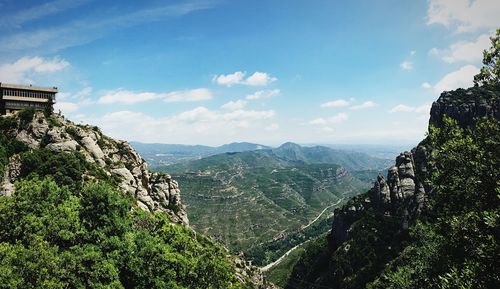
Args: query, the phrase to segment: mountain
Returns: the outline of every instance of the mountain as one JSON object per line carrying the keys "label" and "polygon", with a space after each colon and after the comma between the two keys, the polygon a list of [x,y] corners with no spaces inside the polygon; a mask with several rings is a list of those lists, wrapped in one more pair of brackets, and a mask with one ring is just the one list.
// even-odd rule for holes
{"label": "mountain", "polygon": [[205,146],[201,145],[160,144],[152,144],[137,142],[131,142],[131,144],[147,161],[150,166],[154,167],[167,165],[194,160],[217,154],[229,152],[240,152],[264,149],[270,149],[270,147],[262,145],[244,142],[236,142],[216,147]]}
{"label": "mountain", "polygon": [[282,273],[274,280],[287,288],[494,288],[500,287],[498,231],[500,226],[500,199],[498,199],[500,171],[500,85],[486,85],[442,93],[430,111],[429,136],[410,152],[401,153],[387,172],[387,177],[379,175],[372,189],[351,199],[341,208],[335,210],[331,230],[327,237],[320,237],[303,246],[293,261],[285,260],[291,267],[291,273]]}
{"label": "mountain", "polygon": [[375,170],[387,168],[390,164],[389,160],[380,158],[372,157],[364,153],[345,150],[338,150],[323,146],[304,147],[294,143],[288,142],[275,149],[272,149],[272,153],[277,156],[288,161],[302,162],[307,163],[335,163],[343,166],[352,171],[373,169]]}
{"label": "mountain", "polygon": [[[270,151],[275,155],[289,161],[293,161],[309,163],[338,163],[351,170],[384,169],[391,164],[390,158],[387,157],[389,154],[392,159],[394,149],[391,149],[386,146],[355,146],[354,148],[346,146],[336,146],[342,149],[326,147],[328,146],[302,146],[290,142],[284,144],[277,148],[273,148],[258,144],[243,142],[237,142],[216,147],[197,145],[161,144],[149,144],[137,142],[131,142],[131,144],[147,161],[152,168],[191,161],[218,154],[262,150]],[[372,157],[371,154],[378,155],[384,157]]]}
{"label": "mountain", "polygon": [[97,127],[74,124],[58,114],[46,115],[28,108],[12,116],[0,116],[0,229],[0,283],[6,288],[191,288],[273,288],[265,284],[260,271],[238,257],[229,255],[226,249],[191,229],[177,182],[168,174],[149,171],[146,163],[127,142],[114,140],[104,135]]}
{"label": "mountain", "polygon": [[[371,162],[349,158],[359,154],[346,154],[326,148],[306,148],[288,142],[276,149],[268,149],[215,155],[198,160],[181,163],[156,169],[168,171],[182,183],[183,199],[190,214],[191,225],[197,230],[224,244],[234,253],[243,252],[246,258],[258,265],[265,265],[275,260],[293,246],[328,230],[328,222],[324,222],[331,214],[335,206],[370,187],[370,183],[359,180],[344,167],[333,162],[336,155],[340,155],[339,162],[363,167]],[[324,158],[319,158],[316,154],[318,150],[331,153]],[[375,177],[378,172],[374,170],[371,175]],[[379,166],[383,161],[374,163]]]}

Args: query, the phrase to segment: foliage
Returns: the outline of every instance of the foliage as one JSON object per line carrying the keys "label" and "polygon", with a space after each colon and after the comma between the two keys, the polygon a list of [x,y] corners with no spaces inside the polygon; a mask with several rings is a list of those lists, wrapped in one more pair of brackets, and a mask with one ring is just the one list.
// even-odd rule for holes
{"label": "foliage", "polygon": [[34,179],[18,182],[15,195],[7,198],[0,198],[0,288],[219,288],[238,288],[233,269],[227,261],[224,250],[202,237],[197,237],[190,229],[171,224],[164,213],[149,213],[132,208],[132,200],[103,183],[85,184],[81,190],[70,189],[66,186],[59,187],[52,179]]}
{"label": "foliage", "polygon": [[76,153],[66,153],[54,154],[53,152],[46,149],[40,149],[27,152],[21,154],[21,163],[22,161],[21,177],[25,178],[32,174],[35,174],[39,176],[50,176],[60,185],[64,185],[80,189],[83,181],[82,176],[86,172],[88,165],[83,155]]}
{"label": "foliage", "polygon": [[484,66],[481,68],[480,73],[474,76],[474,81],[475,85],[494,84],[500,83],[500,28],[498,28],[494,36],[490,37],[491,43],[492,46],[488,49],[483,51],[483,62]]}
{"label": "foliage", "polygon": [[33,119],[36,112],[36,110],[32,107],[28,107],[19,111],[17,115],[20,121],[19,124],[21,128],[26,128],[26,127]]}
{"label": "foliage", "polygon": [[465,129],[458,126],[452,118],[444,117],[444,128],[431,127],[429,138],[433,148],[430,161],[431,169],[431,182],[436,190],[440,192],[433,199],[434,212],[440,216],[445,215],[455,215],[463,212],[493,209],[500,205],[500,199],[498,198],[500,181],[500,126],[498,121],[493,119],[485,120],[481,119],[477,121],[474,129],[469,128]]}
{"label": "foliage", "polygon": [[431,183],[438,192],[434,197],[426,217],[421,219],[413,229],[411,241],[397,259],[390,263],[385,273],[372,284],[372,288],[468,288],[498,288],[500,284],[500,263],[500,246],[498,242],[500,227],[500,126],[499,120],[489,119],[477,120],[475,130],[459,128],[455,121],[446,117],[444,128],[432,128],[429,137],[433,149],[430,162],[432,168]]}
{"label": "foliage", "polygon": [[47,105],[44,109],[44,114],[46,118],[49,118],[54,112],[54,110],[53,105]]}

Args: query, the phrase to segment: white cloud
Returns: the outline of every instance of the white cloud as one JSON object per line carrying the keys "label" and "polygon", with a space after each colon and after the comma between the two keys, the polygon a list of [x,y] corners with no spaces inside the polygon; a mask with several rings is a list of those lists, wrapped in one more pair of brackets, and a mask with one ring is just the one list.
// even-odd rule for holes
{"label": "white cloud", "polygon": [[74,95],[75,98],[80,99],[88,96],[92,93],[93,89],[93,88],[89,86],[85,86],[85,87],[76,93]]}
{"label": "white cloud", "polygon": [[166,94],[164,100],[167,102],[192,102],[199,101],[208,100],[212,99],[212,93],[209,89],[205,88],[199,88],[197,89],[177,91],[171,92]]}
{"label": "white cloud", "polygon": [[68,102],[56,102],[54,105],[54,109],[55,111],[59,111],[59,110],[64,114],[71,114],[75,112],[79,109],[79,107],[76,103]]}
{"label": "white cloud", "polygon": [[432,85],[431,84],[427,82],[423,82],[421,85],[422,88],[428,89],[432,88]]}
{"label": "white cloud", "polygon": [[219,75],[215,75],[212,79],[213,82],[220,85],[224,85],[229,87],[236,84],[246,85],[253,86],[266,86],[271,83],[277,80],[278,78],[272,77],[268,74],[264,72],[256,72],[246,78],[246,72],[238,71],[231,74],[223,75],[224,74]]}
{"label": "white cloud", "polygon": [[162,98],[164,96],[161,94],[149,92],[136,92],[125,90],[114,90],[116,91],[111,91],[100,97],[98,101],[99,104],[112,104],[116,103],[123,104],[131,104],[148,101],[150,100]]}
{"label": "white cloud", "polygon": [[268,84],[277,80],[277,79],[278,78],[272,77],[266,73],[260,72],[255,72],[254,74],[250,76],[246,79],[245,84],[253,86],[267,86]]}
{"label": "white cloud", "polygon": [[166,93],[144,92],[135,92],[121,89],[117,90],[111,91],[100,97],[97,103],[102,104],[112,104],[116,103],[123,104],[133,104],[157,99],[161,99],[167,102],[192,102],[197,101],[208,100],[212,98],[212,94],[210,90],[205,88],[200,88],[196,89],[177,91]]}
{"label": "white cloud", "polygon": [[217,143],[233,141],[237,139],[241,140],[249,136],[262,135],[264,130],[270,126],[269,122],[275,115],[274,110],[239,110],[227,112],[215,110],[211,110],[205,107],[201,106],[193,109],[179,113],[175,115],[164,117],[153,117],[142,112],[124,111],[120,111],[108,113],[99,118],[88,118],[87,120],[102,127],[104,131],[114,137],[130,140],[137,140],[147,142],[161,142],[170,143],[174,141],[180,143]]}
{"label": "white cloud", "polygon": [[327,102],[326,102],[322,104],[321,105],[322,108],[329,108],[344,107],[349,105],[350,103],[350,102],[343,99],[337,99],[339,100],[335,100]]}
{"label": "white cloud", "polygon": [[445,62],[449,63],[453,63],[461,61],[468,62],[476,62],[482,60],[482,52],[490,46],[490,42],[489,35],[483,34],[478,37],[475,41],[466,42],[462,41],[451,45],[448,49],[442,50],[435,48],[431,49],[430,54],[436,55],[441,57]]}
{"label": "white cloud", "polygon": [[371,101],[366,101],[361,104],[352,106],[349,108],[353,110],[358,110],[363,109],[375,107],[377,104],[375,102]]}
{"label": "white cloud", "polygon": [[402,112],[410,112],[415,110],[415,107],[409,106],[402,104],[400,104],[394,107],[390,110],[391,113]]}
{"label": "white cloud", "polygon": [[410,55],[413,56],[416,54],[416,50],[412,50],[411,52],[410,50]]}
{"label": "white cloud", "polygon": [[245,97],[248,100],[256,100],[270,98],[276,96],[280,94],[280,90],[278,89],[274,89],[272,90],[266,90],[258,91]]}
{"label": "white cloud", "polygon": [[226,103],[221,106],[222,109],[231,110],[238,110],[242,109],[246,106],[247,102],[248,101],[243,100],[239,99],[241,100],[234,101],[230,101]]}
{"label": "white cloud", "polygon": [[70,99],[82,101],[89,101],[88,98],[93,91],[93,88],[90,86],[84,86],[81,90],[74,92],[69,92],[67,91],[63,92],[59,92],[57,95],[57,99],[60,100],[66,100]]}
{"label": "white cloud", "polygon": [[23,83],[34,82],[31,78],[46,74],[54,73],[61,71],[70,66],[69,62],[58,57],[55,57],[51,59],[35,56],[36,57],[23,57],[12,63],[0,65],[0,79],[4,82]]}
{"label": "white cloud", "polygon": [[220,85],[225,85],[229,87],[235,84],[239,84],[243,82],[244,77],[246,73],[244,72],[238,71],[231,74],[223,75],[215,75],[212,80],[214,82]]}
{"label": "white cloud", "polygon": [[331,117],[321,118],[317,118],[309,122],[310,124],[315,125],[324,125],[322,126],[338,124],[345,122],[348,118],[348,115],[345,113],[339,113],[336,115]]}
{"label": "white cloud", "polygon": [[413,63],[410,61],[402,61],[404,62],[400,63],[400,68],[404,70],[412,70],[413,68]]}
{"label": "white cloud", "polygon": [[432,104],[428,102],[416,107],[403,104],[399,104],[394,107],[389,111],[390,113],[409,112],[415,112],[413,113],[428,115]]}
{"label": "white cloud", "polygon": [[473,76],[479,73],[479,69],[472,65],[467,65],[462,67],[456,71],[451,72],[445,75],[439,82],[434,85],[434,91],[439,94],[444,91],[448,91],[453,90],[459,88],[467,88],[473,85]]}
{"label": "white cloud", "polygon": [[457,32],[466,32],[475,31],[482,28],[497,28],[500,24],[500,6],[497,0],[477,0],[473,1],[469,0],[429,0],[429,5],[427,13],[427,24],[440,24],[447,27],[454,26]]}

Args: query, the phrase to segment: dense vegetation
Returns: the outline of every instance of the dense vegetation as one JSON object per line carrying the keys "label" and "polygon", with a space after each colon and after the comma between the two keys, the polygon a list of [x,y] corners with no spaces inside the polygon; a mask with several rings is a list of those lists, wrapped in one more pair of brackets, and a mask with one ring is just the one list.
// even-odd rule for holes
{"label": "dense vegetation", "polygon": [[146,213],[140,210],[131,208],[131,200],[104,183],[96,183],[85,185],[81,191],[73,191],[65,186],[59,186],[50,178],[41,180],[36,178],[19,182],[15,195],[0,200],[0,288],[68,288],[124,288],[230,288],[234,282],[234,273],[227,261],[223,250],[202,237],[197,237],[189,229],[171,224],[165,215]]}
{"label": "dense vegetation", "polygon": [[[337,164],[308,164],[261,151],[253,151],[218,155],[187,163],[166,167],[167,171],[182,184],[183,200],[189,212],[190,222],[196,229],[222,243],[236,254],[243,252],[246,258],[258,265],[265,265],[274,261],[291,248],[305,241],[328,231],[330,227],[327,218],[332,215],[335,205],[341,206],[343,201],[369,188],[371,183],[360,181]],[[311,220],[315,219],[325,208],[326,210],[317,221],[305,228]],[[377,171],[371,171],[372,177],[376,176]]]}
{"label": "dense vegetation", "polygon": [[449,119],[443,129],[433,128],[430,134],[430,142],[434,149],[431,158],[432,171],[431,182],[438,192],[432,200],[431,208],[424,217],[420,218],[412,229],[409,243],[398,257],[389,264],[385,271],[373,284],[372,288],[416,288],[424,285],[429,288],[500,288],[500,246],[499,242],[500,224],[500,125],[499,120],[479,120],[474,130],[459,128],[453,120]]}
{"label": "dense vegetation", "polygon": [[16,184],[15,193],[9,197],[0,197],[0,288],[240,288],[233,265],[228,260],[226,251],[206,238],[185,227],[172,224],[166,214],[145,212],[135,207],[134,202],[129,196],[117,190],[114,180],[78,153],[56,153],[43,149],[31,149],[9,136],[9,131],[19,129],[29,121],[30,111],[19,113],[17,117],[0,117],[0,165],[3,173],[9,157],[17,153],[22,164],[21,178]]}

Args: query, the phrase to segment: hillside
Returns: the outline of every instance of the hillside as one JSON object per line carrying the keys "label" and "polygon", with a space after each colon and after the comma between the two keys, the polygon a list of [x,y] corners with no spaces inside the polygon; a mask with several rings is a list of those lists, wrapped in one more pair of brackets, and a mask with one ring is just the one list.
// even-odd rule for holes
{"label": "hillside", "polygon": [[[293,246],[328,230],[328,222],[324,222],[331,214],[336,205],[340,205],[343,201],[369,188],[370,184],[359,180],[343,167],[333,163],[305,163],[306,158],[293,159],[283,154],[286,144],[275,151],[282,156],[275,155],[274,150],[263,150],[221,154],[190,162],[169,166],[164,168],[183,184],[183,199],[190,214],[190,222],[193,227],[225,245],[234,253],[243,252],[248,260],[252,260],[256,265],[265,265],[275,260]],[[317,218],[311,227],[306,225]]]}
{"label": "hillside", "polygon": [[0,206],[0,288],[121,288],[268,288],[258,270],[237,257],[229,255],[225,249],[189,228],[187,215],[180,197],[179,185],[168,174],[148,172],[146,163],[126,142],[114,140],[102,134],[97,127],[77,125],[56,114],[47,115],[28,109],[11,116],[0,116],[0,172],[2,176]]}
{"label": "hillside", "polygon": [[433,103],[429,125],[429,136],[410,152],[403,153],[396,158],[396,164],[389,169],[385,179],[381,174],[371,190],[352,199],[334,214],[331,231],[328,238],[317,238],[306,245],[298,260],[293,264],[293,273],[283,281],[287,288],[496,288],[500,287],[498,234],[500,225],[499,181],[500,177],[500,85],[485,85],[442,93],[438,100]]}

